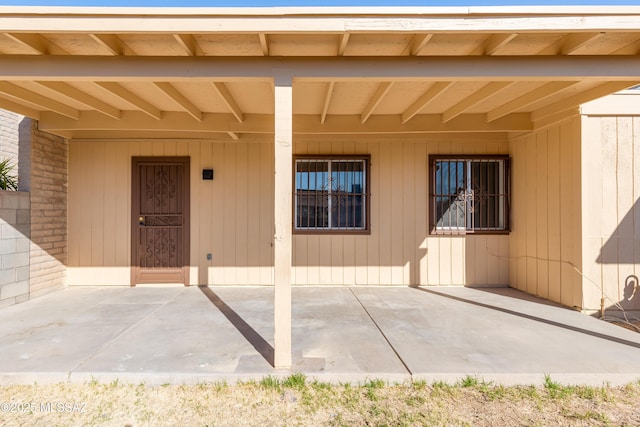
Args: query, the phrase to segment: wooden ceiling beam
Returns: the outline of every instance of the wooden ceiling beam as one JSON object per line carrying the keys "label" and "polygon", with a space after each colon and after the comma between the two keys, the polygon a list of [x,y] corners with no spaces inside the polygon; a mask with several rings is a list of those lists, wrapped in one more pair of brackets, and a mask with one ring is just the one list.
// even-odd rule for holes
{"label": "wooden ceiling beam", "polygon": [[639,84],[640,83],[640,79],[635,81],[619,82],[608,82],[566,98],[553,104],[546,106],[531,113],[532,120],[537,122],[538,121],[545,117],[550,116],[568,109],[573,108],[579,105],[610,94]]}
{"label": "wooden ceiling beam", "polygon": [[483,46],[484,54],[489,56],[493,55],[509,43],[519,35],[516,33],[509,33],[505,34],[495,34],[489,37]]}
{"label": "wooden ceiling beam", "polygon": [[294,115],[293,121],[294,127],[293,134],[352,134],[356,135],[371,134],[401,134],[424,133],[453,132],[511,132],[532,130],[533,126],[529,114],[514,114],[492,123],[487,123],[484,114],[463,114],[444,124],[439,114],[420,114],[417,119],[407,123],[403,123],[400,115],[377,115],[363,124],[359,115],[335,115],[330,117],[325,124],[319,124],[317,116],[307,115]]}
{"label": "wooden ceiling beam", "polygon": [[104,114],[115,119],[119,119],[121,112],[120,110],[94,97],[87,94],[64,82],[34,82],[41,86],[54,91],[68,98],[79,102]]}
{"label": "wooden ceiling beam", "polygon": [[247,114],[243,123],[238,122],[234,115],[228,114],[203,113],[201,121],[196,120],[189,114],[185,112],[178,112],[164,111],[162,120],[157,120],[143,111],[122,111],[121,120],[115,120],[93,111],[83,111],[80,119],[77,123],[73,120],[48,112],[41,112],[40,129],[45,130],[78,131],[86,130],[125,131],[191,131],[217,133],[245,133],[268,134],[273,133],[274,124],[272,115]]}
{"label": "wooden ceiling beam", "polygon": [[192,117],[198,121],[202,121],[202,111],[197,107],[178,90],[174,86],[169,83],[165,82],[154,82],[154,85],[160,89],[164,93],[182,108],[185,112],[189,113]]}
{"label": "wooden ceiling beam", "polygon": [[335,86],[335,82],[329,82],[327,85],[327,89],[324,100],[323,107],[321,114],[320,122],[323,124],[325,122],[330,104],[333,94]]}
{"label": "wooden ceiling beam", "polygon": [[[74,120],[49,112],[41,112],[40,130],[55,132],[100,131],[131,131],[184,132],[252,134],[272,134],[274,130],[273,114],[246,114],[243,123],[238,122],[232,114],[222,114],[204,113],[202,122],[193,119],[187,112],[164,112],[163,119],[159,121],[140,111],[123,111],[120,120],[111,119],[98,112],[90,111],[83,111],[79,120]],[[420,115],[418,120],[403,124],[399,115],[378,115],[362,124],[360,115],[334,115],[324,124],[319,123],[317,115],[293,115],[293,132],[300,135],[397,134],[422,134],[446,132],[512,132],[529,131],[534,128],[529,114],[519,112],[487,124],[484,114],[464,114],[446,123],[442,123],[440,114]]]}
{"label": "wooden ceiling beam", "polygon": [[490,97],[514,83],[512,82],[491,82],[465,98],[442,113],[442,119],[445,123],[451,120]]}
{"label": "wooden ceiling beam", "polygon": [[409,44],[409,49],[410,55],[414,56],[418,55],[423,48],[427,45],[434,35],[433,33],[429,33],[425,34],[417,34],[413,36]]}
{"label": "wooden ceiling beam", "polygon": [[349,41],[350,35],[349,33],[345,33],[341,35],[340,35],[337,47],[337,55],[339,56],[343,56],[347,47]]}
{"label": "wooden ceiling beam", "polygon": [[116,56],[120,56],[124,54],[125,49],[124,44],[121,39],[117,36],[112,34],[94,34],[92,33],[88,36],[95,41],[99,46],[108,51],[110,55]]}
{"label": "wooden ceiling beam", "polygon": [[18,43],[23,46],[29,48],[34,54],[39,55],[45,55],[49,54],[49,42],[42,36],[38,34],[26,33],[4,33],[6,37],[7,37]]}
{"label": "wooden ceiling beam", "polygon": [[365,108],[361,115],[361,123],[365,123],[369,118],[375,109],[382,101],[389,91],[393,85],[393,82],[384,82],[379,85],[375,93]]}
{"label": "wooden ceiling beam", "polygon": [[151,81],[215,81],[219,82],[244,80],[261,81],[272,81],[275,69],[288,69],[296,81],[315,82],[342,81],[464,81],[484,80],[489,81],[507,81],[522,80],[531,81],[584,80],[628,81],[637,78],[640,67],[640,57],[631,55],[601,56],[498,56],[465,56],[443,57],[410,56],[394,57],[290,57],[286,58],[262,57],[231,57],[219,58],[199,56],[195,57],[99,56],[37,55],[3,55],[0,70],[0,80],[43,81]]}
{"label": "wooden ceiling beam", "polygon": [[157,108],[148,102],[128,90],[119,84],[114,82],[96,82],[95,84],[116,96],[142,111],[143,112],[157,120],[162,119],[162,112]]}
{"label": "wooden ceiling beam", "polygon": [[8,82],[0,82],[0,92],[13,98],[14,98],[20,102],[21,100],[34,105],[44,110],[49,110],[70,118],[76,120],[80,117],[80,112],[76,109],[64,104],[44,96]]}
{"label": "wooden ceiling beam", "polygon": [[442,82],[436,82],[408,108],[401,114],[403,124],[410,120],[451,86],[454,82],[447,81]]}
{"label": "wooden ceiling beam", "polygon": [[615,55],[636,55],[640,54],[640,39],[638,39],[612,52],[610,52],[610,54]]}
{"label": "wooden ceiling beam", "polygon": [[580,115],[580,110],[578,106],[576,106],[557,113],[541,118],[533,123],[534,126],[534,130],[539,130],[552,125],[569,118],[575,117]]}
{"label": "wooden ceiling beam", "polygon": [[0,93],[0,108],[9,111],[38,120],[40,119],[40,112],[37,110],[26,106],[12,100],[6,98]]}
{"label": "wooden ceiling beam", "polygon": [[567,36],[562,40],[561,53],[564,55],[570,55],[590,42],[602,36],[605,33],[597,32],[592,33],[577,33],[571,34]]}
{"label": "wooden ceiling beam", "polygon": [[493,109],[486,114],[487,120],[490,122],[505,116],[551,96],[578,83],[576,80],[572,82],[554,82],[548,83],[538,88],[524,94],[512,100]]}
{"label": "wooden ceiling beam", "polygon": [[270,52],[269,45],[268,35],[264,33],[258,33],[260,45],[263,53],[263,56],[269,56]]}
{"label": "wooden ceiling beam", "polygon": [[237,141],[239,140],[239,135],[235,132],[226,132],[232,140]]}
{"label": "wooden ceiling beam", "polygon": [[199,48],[196,40],[194,36],[190,34],[173,34],[174,38],[178,44],[187,55],[188,56],[198,56]]}
{"label": "wooden ceiling beam", "polygon": [[213,82],[212,84],[218,93],[225,104],[236,118],[239,122],[243,122],[243,113],[233,97],[224,83],[220,82]]}

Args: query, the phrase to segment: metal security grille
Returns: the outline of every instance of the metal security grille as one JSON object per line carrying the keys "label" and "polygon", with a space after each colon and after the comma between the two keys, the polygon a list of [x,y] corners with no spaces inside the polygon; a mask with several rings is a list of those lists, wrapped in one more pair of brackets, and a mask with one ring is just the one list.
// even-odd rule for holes
{"label": "metal security grille", "polygon": [[432,223],[435,233],[477,232],[485,232],[506,231],[508,227],[508,158],[434,158],[431,163],[433,184],[432,201]]}
{"label": "metal security grille", "polygon": [[365,230],[367,226],[366,213],[368,203],[367,190],[367,160],[358,158],[322,159],[308,159],[296,159],[295,172],[295,229],[300,230]]}

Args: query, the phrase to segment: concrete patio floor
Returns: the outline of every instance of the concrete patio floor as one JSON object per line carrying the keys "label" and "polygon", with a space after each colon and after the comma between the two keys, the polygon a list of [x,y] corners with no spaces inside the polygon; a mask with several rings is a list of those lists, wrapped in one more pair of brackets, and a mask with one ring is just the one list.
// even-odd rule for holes
{"label": "concrete patio floor", "polygon": [[545,374],[562,383],[600,385],[606,382],[615,385],[640,380],[640,335],[509,288],[480,288],[293,287],[293,365],[290,371],[276,370],[271,365],[273,354],[273,289],[268,287],[203,287],[173,288],[73,287],[0,310],[0,384],[22,384],[59,382],[114,381],[153,384],[249,380],[300,372],[324,382],[358,382],[380,378],[394,383],[417,379],[454,382],[470,374],[501,384],[542,384]]}

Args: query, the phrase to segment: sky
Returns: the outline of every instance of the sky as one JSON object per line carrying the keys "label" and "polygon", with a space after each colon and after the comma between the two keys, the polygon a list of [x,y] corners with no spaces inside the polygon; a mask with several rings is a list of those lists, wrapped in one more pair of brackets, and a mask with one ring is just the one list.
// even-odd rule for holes
{"label": "sky", "polygon": [[0,0],[0,5],[45,6],[117,6],[122,7],[126,6],[137,7],[258,7],[281,6],[479,6],[502,5],[632,5],[640,5],[640,0]]}

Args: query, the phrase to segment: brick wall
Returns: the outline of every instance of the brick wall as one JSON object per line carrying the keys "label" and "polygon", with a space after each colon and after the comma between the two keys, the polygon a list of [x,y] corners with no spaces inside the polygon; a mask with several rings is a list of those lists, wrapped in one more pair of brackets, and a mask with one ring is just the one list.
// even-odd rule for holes
{"label": "brick wall", "polygon": [[36,121],[32,126],[31,165],[31,180],[30,184],[31,198],[31,251],[30,282],[31,298],[66,286],[67,236],[67,199],[68,165],[68,141],[64,139],[38,130]]}
{"label": "brick wall", "polygon": [[0,191],[0,307],[6,306],[25,301],[29,299],[30,249],[29,233],[30,229],[29,223],[30,209],[30,195],[26,192]]}

